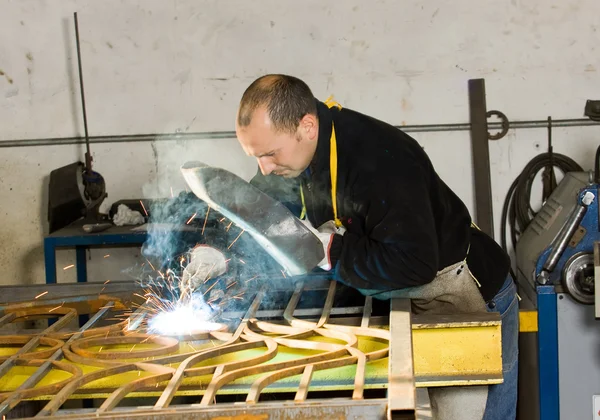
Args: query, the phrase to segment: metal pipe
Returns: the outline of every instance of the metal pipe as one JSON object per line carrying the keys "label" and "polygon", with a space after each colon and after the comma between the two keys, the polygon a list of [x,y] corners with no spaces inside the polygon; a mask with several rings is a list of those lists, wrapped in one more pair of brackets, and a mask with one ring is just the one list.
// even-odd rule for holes
{"label": "metal pipe", "polygon": [[[89,136],[90,143],[122,143],[185,140],[232,139],[236,137],[234,131],[212,131],[208,132],[174,133],[153,134],[119,135]],[[50,146],[78,144],[85,143],[85,137],[58,137],[54,138],[23,139],[19,140],[0,140],[0,148],[19,147]],[[469,123],[451,123],[447,124],[431,124],[394,126],[405,132],[439,132],[468,131],[471,127]],[[553,127],[569,127],[600,126],[600,122],[585,119],[575,119],[553,120]],[[526,129],[547,128],[547,120],[531,120],[529,121],[517,121],[509,122],[509,129]],[[490,130],[498,130],[502,128],[501,123],[493,122],[487,124]]]}

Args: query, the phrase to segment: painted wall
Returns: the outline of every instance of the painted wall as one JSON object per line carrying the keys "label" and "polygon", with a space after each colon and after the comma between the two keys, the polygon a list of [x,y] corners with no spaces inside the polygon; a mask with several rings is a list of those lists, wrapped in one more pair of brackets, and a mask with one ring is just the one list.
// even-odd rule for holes
{"label": "painted wall", "polygon": [[[331,93],[344,105],[398,125],[468,122],[467,79],[483,77],[486,81],[488,109],[501,109],[512,120],[581,117],[586,98],[600,98],[599,80],[600,8],[596,0],[561,2],[511,0],[398,2],[392,1],[307,1],[303,2],[259,1],[84,1],[0,0],[0,140],[75,136],[83,134],[78,85],[72,12],[78,11],[90,135],[190,132],[232,130],[237,102],[246,85],[263,73],[284,72],[304,78],[322,100]],[[44,281],[42,239],[46,228],[47,178],[51,170],[83,158],[83,146],[0,148],[0,284],[39,283]],[[96,169],[105,177],[109,196],[106,205],[120,199],[167,195],[172,186],[176,192],[184,186],[177,169],[185,160],[198,159],[229,169],[248,179],[255,171],[255,162],[243,154],[235,139],[224,139],[92,145]],[[545,149],[546,130],[521,130],[490,144],[495,215],[498,220],[505,192],[527,161]],[[468,132],[415,134],[448,184],[473,208],[471,157]],[[555,151],[569,155],[589,169],[600,133],[597,127],[554,130]],[[89,276],[94,281],[123,278],[121,270],[134,264],[138,250],[97,250],[90,253]],[[59,268],[74,262],[74,251],[59,252]],[[59,281],[74,281],[74,270],[59,271]]]}

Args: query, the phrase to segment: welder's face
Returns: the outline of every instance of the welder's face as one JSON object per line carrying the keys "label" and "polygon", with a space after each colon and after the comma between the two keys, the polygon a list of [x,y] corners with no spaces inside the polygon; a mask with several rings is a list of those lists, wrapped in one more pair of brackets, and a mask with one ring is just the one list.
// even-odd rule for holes
{"label": "welder's face", "polygon": [[318,134],[318,121],[314,115],[307,114],[302,120],[294,133],[277,132],[273,127],[266,109],[261,108],[254,112],[250,125],[243,127],[236,126],[237,138],[247,155],[256,157],[259,166],[263,175],[272,174],[289,178],[294,178],[298,176],[307,168],[315,154]]}

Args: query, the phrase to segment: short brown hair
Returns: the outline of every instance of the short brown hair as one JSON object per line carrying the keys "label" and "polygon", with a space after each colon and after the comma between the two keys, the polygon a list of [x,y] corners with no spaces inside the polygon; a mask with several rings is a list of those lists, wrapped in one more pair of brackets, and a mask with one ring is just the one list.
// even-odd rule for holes
{"label": "short brown hair", "polygon": [[307,84],[301,80],[293,76],[278,74],[269,74],[256,79],[246,90],[242,96],[239,107],[238,124],[241,128],[248,126],[251,122],[254,111],[261,106],[266,106],[268,114],[275,130],[292,133],[296,131],[301,119],[307,114],[316,115],[316,100]]}

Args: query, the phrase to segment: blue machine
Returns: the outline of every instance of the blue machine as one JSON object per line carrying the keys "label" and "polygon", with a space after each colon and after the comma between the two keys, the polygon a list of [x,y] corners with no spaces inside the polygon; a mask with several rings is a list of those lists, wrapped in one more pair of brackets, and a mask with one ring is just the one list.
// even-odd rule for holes
{"label": "blue machine", "polygon": [[517,277],[522,309],[538,309],[538,333],[521,334],[520,349],[519,418],[548,420],[592,418],[593,396],[600,395],[600,322],[595,318],[594,243],[600,240],[598,194],[600,186],[594,182],[593,174],[582,172],[569,172],[564,178],[520,237],[516,247],[517,265]]}

